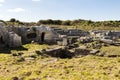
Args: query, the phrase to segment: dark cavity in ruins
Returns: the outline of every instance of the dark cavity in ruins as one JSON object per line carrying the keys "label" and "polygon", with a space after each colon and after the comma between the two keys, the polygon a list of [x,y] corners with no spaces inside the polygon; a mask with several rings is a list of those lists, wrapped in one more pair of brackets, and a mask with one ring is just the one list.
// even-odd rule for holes
{"label": "dark cavity in ruins", "polygon": [[41,37],[41,42],[44,42],[45,34],[45,32],[42,32]]}
{"label": "dark cavity in ruins", "polygon": [[27,34],[27,38],[29,39],[38,37],[37,36],[37,34],[35,33],[29,33],[31,34]]}

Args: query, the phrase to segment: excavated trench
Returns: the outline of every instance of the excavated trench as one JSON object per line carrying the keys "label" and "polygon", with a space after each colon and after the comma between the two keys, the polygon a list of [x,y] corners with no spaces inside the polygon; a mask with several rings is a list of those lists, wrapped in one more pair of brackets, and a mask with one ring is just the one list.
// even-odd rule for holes
{"label": "excavated trench", "polygon": [[37,54],[44,56],[45,55],[53,57],[62,58],[62,59],[67,58],[71,58],[79,56],[93,55],[96,55],[91,53],[90,54],[90,50],[82,49],[77,48],[79,49],[76,48],[74,51],[72,51],[68,49],[58,48],[54,48],[56,49],[50,49],[46,50],[44,49],[41,51],[36,51]]}
{"label": "excavated trench", "polygon": [[51,49],[47,50],[43,49],[42,51],[36,51],[37,54],[42,56],[46,56],[47,55],[48,56],[60,58],[64,59],[65,58],[70,58],[74,57],[74,54],[67,50],[60,48],[56,49]]}

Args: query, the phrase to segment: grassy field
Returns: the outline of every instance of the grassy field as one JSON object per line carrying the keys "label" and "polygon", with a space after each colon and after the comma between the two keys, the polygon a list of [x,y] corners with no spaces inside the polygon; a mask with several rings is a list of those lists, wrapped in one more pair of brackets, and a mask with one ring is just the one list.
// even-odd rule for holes
{"label": "grassy field", "polygon": [[110,46],[106,47],[104,45],[101,49],[101,53],[106,53],[106,57],[108,55],[119,55],[120,57],[120,46]]}
{"label": "grassy field", "polygon": [[[11,50],[11,54],[1,53],[0,56],[0,80],[38,80],[120,80],[120,57],[111,58],[107,57],[102,57],[90,55],[84,56],[86,57],[68,59],[64,59],[49,57],[44,56],[36,55],[35,50],[39,50],[44,48],[48,48],[52,46],[46,45],[28,44],[27,45],[23,45],[23,47],[27,50]],[[33,55],[37,57],[33,60],[21,60],[21,57],[17,56],[14,56],[12,55],[19,52],[24,52],[23,56],[25,57],[28,56]],[[111,47],[106,47],[101,49],[102,52],[107,51],[115,51],[119,50],[119,48],[115,48]],[[112,49],[113,48],[113,50],[108,50],[111,49]]]}
{"label": "grassy field", "polygon": [[66,29],[79,29],[87,31],[92,30],[120,30],[120,28],[119,27],[115,27],[105,26],[106,27],[102,26],[99,27],[87,26],[88,25],[84,26],[86,25],[78,26],[80,25],[76,26],[72,26],[60,25],[47,25],[45,26],[50,26],[54,27],[52,26],[61,28]]}

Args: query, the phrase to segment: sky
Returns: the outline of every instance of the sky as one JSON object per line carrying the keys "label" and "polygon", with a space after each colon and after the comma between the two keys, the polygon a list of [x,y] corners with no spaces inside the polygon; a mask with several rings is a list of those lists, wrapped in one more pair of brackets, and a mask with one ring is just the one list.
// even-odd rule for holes
{"label": "sky", "polygon": [[42,20],[46,19],[61,20],[70,20],[81,19],[97,21],[114,20],[120,20],[120,0],[0,0],[0,19],[3,20],[10,20],[12,18],[19,19],[17,20],[29,22],[34,22],[38,21],[42,19]]}

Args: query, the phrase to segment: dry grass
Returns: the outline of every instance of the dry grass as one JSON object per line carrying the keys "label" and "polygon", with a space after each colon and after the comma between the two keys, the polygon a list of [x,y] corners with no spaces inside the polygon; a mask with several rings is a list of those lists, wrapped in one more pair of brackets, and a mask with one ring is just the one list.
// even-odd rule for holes
{"label": "dry grass", "polygon": [[[36,60],[26,61],[18,62],[19,57],[14,57],[10,54],[0,54],[0,80],[13,80],[13,78],[18,78],[22,80],[120,80],[120,59],[119,57],[115,58],[101,57],[89,55],[84,57],[78,58],[66,59],[52,58],[53,57],[36,56],[38,57],[34,59]],[[28,44],[23,46],[26,48],[28,48],[28,52],[26,51],[25,53],[29,52],[36,50],[49,47],[47,46],[49,45],[40,45],[32,44]],[[110,47],[108,47],[103,50],[107,51],[106,50],[110,51],[109,50],[108,48],[111,48],[116,49],[117,48]],[[12,51],[15,52],[15,51],[16,50]]]}
{"label": "dry grass", "polygon": [[120,55],[120,46],[106,46],[108,47],[103,46],[101,49],[101,53],[106,53],[106,57],[108,55]]}
{"label": "dry grass", "polygon": [[61,28],[66,29],[72,29],[70,28],[75,29],[77,29],[75,28],[87,31],[90,30],[120,30],[120,28],[119,27],[115,27],[105,26],[106,27],[102,26],[98,27],[89,26],[85,25],[87,26],[83,25],[79,25],[73,26],[59,25],[48,25],[46,26],[50,26],[54,27],[52,26]]}

